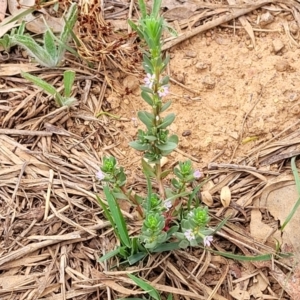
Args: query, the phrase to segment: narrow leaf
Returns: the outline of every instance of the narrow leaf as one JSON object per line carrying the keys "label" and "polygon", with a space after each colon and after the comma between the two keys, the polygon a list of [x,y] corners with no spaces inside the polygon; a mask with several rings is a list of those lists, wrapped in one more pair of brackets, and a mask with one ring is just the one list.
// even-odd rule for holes
{"label": "narrow leaf", "polygon": [[172,101],[169,101],[165,103],[161,108],[161,112],[163,112],[167,110],[170,106],[172,103]]}
{"label": "narrow leaf", "polygon": [[129,248],[131,248],[131,244],[124,218],[119,207],[119,206],[114,197],[110,191],[108,186],[106,184],[103,189],[109,206],[112,217],[116,225],[116,228],[118,231],[122,244]]}
{"label": "narrow leaf", "polygon": [[22,77],[30,81],[36,85],[41,88],[46,92],[52,95],[53,96],[55,96],[57,92],[55,88],[51,85],[45,81],[41,79],[40,78],[25,72],[21,72]]}
{"label": "narrow leaf", "polygon": [[151,106],[153,105],[153,101],[151,97],[147,92],[143,91],[142,91],[141,95],[144,100]]}
{"label": "narrow leaf", "polygon": [[54,40],[50,31],[51,30],[47,30],[44,35],[44,45],[45,49],[50,56],[53,57],[57,57],[57,48]]}
{"label": "narrow leaf", "polygon": [[25,35],[17,35],[17,34],[12,37],[13,44],[14,43],[22,47],[27,50],[28,54],[36,60],[40,65],[48,67],[52,67],[56,66],[56,62],[46,50],[38,44],[36,42],[31,36]]}
{"label": "narrow leaf", "polygon": [[127,274],[137,285],[145,291],[153,298],[156,300],[160,300],[160,296],[157,290],[148,283],[141,279],[131,274]]}
{"label": "narrow leaf", "polygon": [[64,73],[64,79],[63,77],[64,87],[64,93],[65,97],[69,97],[71,96],[72,88],[75,78],[75,72],[71,70],[66,70]]}

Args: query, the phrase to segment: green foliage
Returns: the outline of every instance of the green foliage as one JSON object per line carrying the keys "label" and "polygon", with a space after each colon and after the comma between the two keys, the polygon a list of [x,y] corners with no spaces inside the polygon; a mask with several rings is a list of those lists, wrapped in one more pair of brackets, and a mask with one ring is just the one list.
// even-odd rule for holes
{"label": "green foliage", "polygon": [[71,97],[71,92],[72,88],[75,78],[75,72],[71,70],[66,70],[64,73],[63,77],[64,89],[64,94],[62,95],[57,91],[55,87],[43,80],[38,77],[25,72],[21,72],[22,77],[23,77],[28,80],[35,84],[37,86],[41,88],[47,93],[53,96],[57,105],[60,107],[65,106],[69,106],[73,105],[76,100],[75,98]]}
{"label": "green foliage", "polygon": [[[209,247],[213,240],[213,235],[226,223],[227,219],[222,220],[216,228],[209,227],[210,219],[208,208],[200,203],[199,192],[202,184],[196,184],[202,175],[199,170],[194,169],[190,160],[178,164],[174,169],[170,187],[166,187],[162,180],[170,174],[172,170],[163,170],[161,166],[161,159],[172,152],[178,146],[178,136],[170,134],[168,129],[175,119],[175,113],[161,115],[171,106],[171,101],[164,102],[164,98],[168,92],[169,77],[163,74],[169,61],[169,57],[164,57],[161,51],[161,34],[167,27],[165,21],[159,15],[161,0],[154,0],[152,10],[148,15],[144,0],[139,0],[140,10],[142,16],[137,25],[130,21],[130,25],[138,34],[147,47],[143,56],[143,66],[147,74],[144,80],[146,84],[141,87],[141,98],[151,107],[150,111],[138,111],[138,118],[146,128],[138,130],[136,140],[129,143],[131,147],[144,153],[141,163],[147,183],[147,187],[142,195],[134,195],[126,190],[126,176],[113,157],[108,158],[104,157],[102,165],[96,177],[110,186],[104,184],[104,193],[109,204],[107,208],[102,201],[100,203],[107,218],[111,223],[117,237],[121,244],[119,248],[101,258],[101,261],[117,255],[131,263],[152,253],[174,250],[191,246],[196,247]],[[132,202],[143,219],[143,223],[138,236],[130,237],[127,231],[125,221],[118,206],[117,198],[122,199],[126,198]],[[137,278],[131,278],[154,299],[160,299],[159,294],[148,284]],[[156,180],[158,189],[153,188],[152,180]],[[268,257],[262,256],[261,259]]]}
{"label": "green foliage", "polygon": [[24,34],[25,26],[25,22],[23,22],[19,25],[18,29],[14,28],[11,30],[10,34],[5,34],[0,40],[0,44],[4,49],[7,52],[9,52],[12,47],[16,45],[16,44],[14,41],[14,36],[17,35],[22,35]]}
{"label": "green foliage", "polygon": [[22,31],[10,35],[9,41],[11,44],[9,45],[18,45],[25,49],[31,57],[33,57],[40,65],[48,67],[55,67],[59,65],[63,60],[66,49],[67,49],[73,53],[76,53],[68,45],[69,40],[72,33],[73,28],[77,19],[77,3],[72,3],[65,17],[65,24],[58,38],[53,33],[49,27],[44,34],[43,41],[43,45],[38,44],[30,35],[24,35]]}

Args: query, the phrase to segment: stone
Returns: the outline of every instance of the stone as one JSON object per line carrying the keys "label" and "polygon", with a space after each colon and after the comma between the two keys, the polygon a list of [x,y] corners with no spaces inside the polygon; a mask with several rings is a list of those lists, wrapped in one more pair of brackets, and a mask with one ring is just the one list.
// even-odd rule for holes
{"label": "stone", "polygon": [[284,48],[284,45],[282,41],[280,40],[282,39],[276,39],[272,42],[273,48],[273,49],[275,53],[276,54]]}
{"label": "stone", "polygon": [[196,63],[195,68],[199,71],[200,71],[204,70],[208,68],[208,64],[202,61],[200,61]]}
{"label": "stone", "polygon": [[273,22],[274,20],[274,16],[268,11],[264,13],[263,13],[260,18],[259,25],[263,27]]}
{"label": "stone", "polygon": [[277,60],[277,61],[274,66],[276,70],[276,71],[280,72],[284,72],[290,69],[290,67],[289,62],[285,59],[281,59]]}
{"label": "stone", "polygon": [[202,83],[205,87],[209,89],[213,89],[215,86],[215,79],[212,77],[208,75],[209,76],[205,76],[203,79]]}
{"label": "stone", "polygon": [[129,75],[125,77],[123,81],[123,85],[126,89],[127,88],[132,91],[136,91],[139,87],[140,86],[138,78],[132,75]]}
{"label": "stone", "polygon": [[187,50],[185,53],[185,57],[190,58],[195,58],[197,56],[197,52],[196,52],[192,50]]}

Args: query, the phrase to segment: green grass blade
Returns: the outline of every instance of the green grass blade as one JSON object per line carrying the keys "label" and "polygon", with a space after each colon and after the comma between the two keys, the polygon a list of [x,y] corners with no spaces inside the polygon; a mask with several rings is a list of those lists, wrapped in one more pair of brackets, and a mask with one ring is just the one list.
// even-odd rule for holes
{"label": "green grass blade", "polygon": [[291,160],[291,166],[294,177],[297,190],[299,196],[293,208],[287,217],[280,229],[283,231],[285,227],[290,221],[296,212],[300,204],[300,180],[298,172],[295,161],[296,157],[293,157]]}
{"label": "green grass blade", "polygon": [[69,97],[71,96],[72,88],[75,78],[75,72],[71,70],[66,70],[64,73],[63,81],[64,85],[64,93],[65,97]]}
{"label": "green grass blade", "polygon": [[98,260],[99,262],[103,262],[119,254],[120,250],[120,247],[119,247],[116,249],[111,251],[100,258]]}
{"label": "green grass blade", "polygon": [[97,194],[96,196],[97,200],[103,210],[105,218],[108,220],[114,229],[114,231],[118,239],[120,239],[119,234],[118,236],[118,231],[116,229],[116,225],[112,217],[111,216],[107,206],[101,199]]}
{"label": "green grass blade", "polygon": [[148,283],[141,279],[131,274],[127,274],[136,284],[150,295],[150,296],[156,300],[160,300],[161,299],[159,294],[157,290]]}
{"label": "green grass blade", "polygon": [[23,77],[28,80],[35,84],[37,86],[41,88],[46,92],[52,95],[53,96],[55,96],[57,92],[55,88],[50,84],[43,80],[35,76],[25,72],[21,72],[22,77]]}
{"label": "green grass blade", "polygon": [[65,17],[65,24],[63,28],[59,37],[60,45],[59,43],[58,50],[58,56],[61,60],[64,54],[67,44],[71,36],[71,33],[75,24],[77,20],[77,12],[78,12],[77,8],[77,4],[73,2],[70,7]]}
{"label": "green grass blade", "polygon": [[125,221],[118,204],[110,191],[108,186],[104,186],[104,188],[103,188],[110,210],[113,219],[115,224],[116,224],[116,230],[117,230],[122,244],[129,248],[131,248],[131,243]]}
{"label": "green grass blade", "polygon": [[264,261],[271,260],[273,255],[272,254],[268,254],[253,256],[237,255],[229,252],[225,252],[217,251],[210,249],[206,249],[209,250],[211,252],[224,257],[230,258],[235,260],[244,261]]}

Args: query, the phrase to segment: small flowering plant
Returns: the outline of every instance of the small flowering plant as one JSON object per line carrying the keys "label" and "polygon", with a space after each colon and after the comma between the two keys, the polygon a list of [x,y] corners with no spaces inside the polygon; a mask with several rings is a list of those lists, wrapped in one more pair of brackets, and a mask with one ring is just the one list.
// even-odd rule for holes
{"label": "small flowering plant", "polygon": [[[150,111],[138,111],[138,119],[145,125],[146,129],[138,129],[136,141],[130,142],[130,146],[139,151],[143,152],[142,167],[147,183],[144,195],[138,195],[126,189],[126,176],[123,168],[119,167],[114,157],[104,157],[102,165],[96,175],[97,179],[102,182],[108,205],[98,198],[107,218],[111,223],[120,242],[119,248],[104,256],[100,260],[105,260],[115,255],[121,256],[131,264],[143,258],[150,253],[185,248],[189,246],[200,246],[209,247],[213,240],[213,229],[209,228],[210,219],[207,207],[201,205],[199,193],[202,184],[196,184],[202,177],[202,172],[194,169],[190,160],[180,162],[173,170],[162,170],[161,159],[171,153],[178,146],[178,136],[170,134],[168,128],[175,119],[175,113],[163,114],[171,106],[171,101],[163,101],[169,90],[169,78],[164,73],[170,58],[164,56],[161,50],[161,37],[164,29],[170,29],[159,15],[161,0],[154,0],[151,15],[147,14],[144,0],[138,0],[142,16],[137,25],[129,21],[132,28],[136,30],[141,40],[146,46],[143,57],[143,66],[146,73],[144,84],[141,88],[141,96],[150,107]],[[135,206],[139,216],[143,220],[140,231],[137,236],[130,237],[127,230],[125,220],[118,206],[117,199],[125,199],[129,201]],[[170,177],[169,188],[163,181]],[[153,180],[158,184],[155,190],[152,185]]]}

